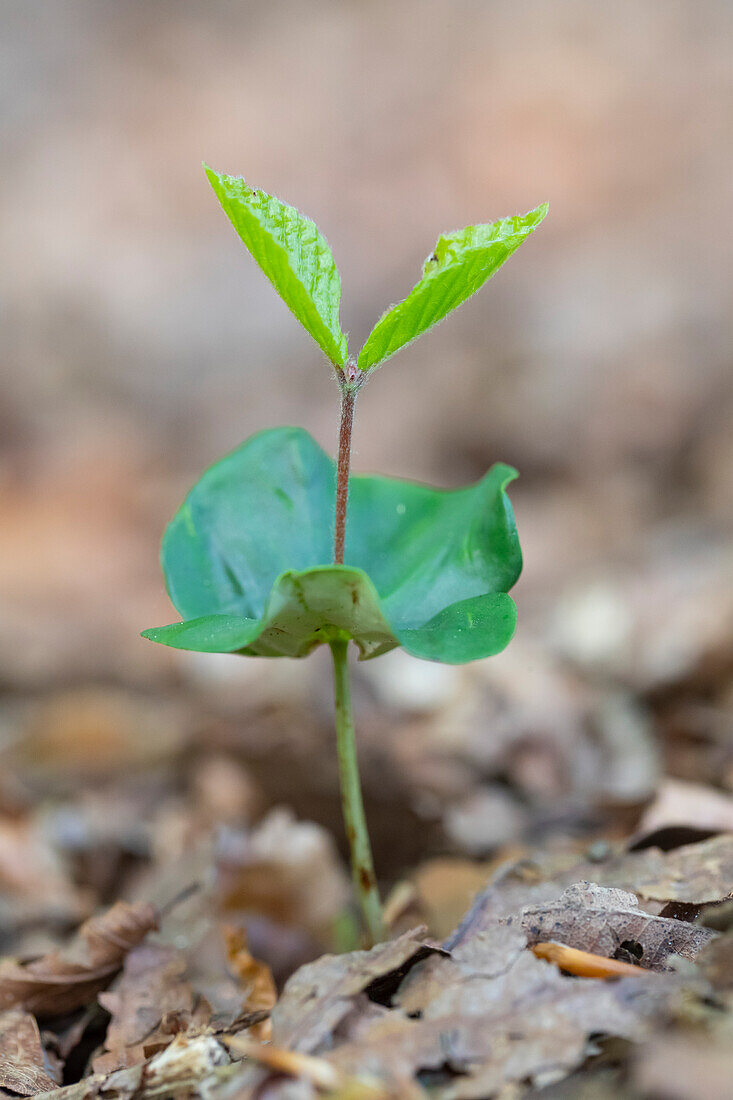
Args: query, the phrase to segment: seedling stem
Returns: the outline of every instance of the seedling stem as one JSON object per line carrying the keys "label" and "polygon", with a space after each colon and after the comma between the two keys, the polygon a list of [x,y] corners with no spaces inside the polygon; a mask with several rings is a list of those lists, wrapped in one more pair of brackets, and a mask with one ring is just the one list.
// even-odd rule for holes
{"label": "seedling stem", "polygon": [[352,434],[355,401],[359,386],[355,376],[355,369],[352,363],[348,363],[344,372],[336,371],[341,391],[341,412],[337,469],[334,548],[334,564],[343,564],[344,558],[345,535]]}
{"label": "seedling stem", "polygon": [[374,871],[372,852],[368,834],[359,777],[347,655],[348,639],[330,642],[333,659],[334,676],[335,718],[337,737],[337,748],[343,813],[350,850],[354,887],[360,903],[366,927],[373,944],[384,940],[384,928],[381,903]]}

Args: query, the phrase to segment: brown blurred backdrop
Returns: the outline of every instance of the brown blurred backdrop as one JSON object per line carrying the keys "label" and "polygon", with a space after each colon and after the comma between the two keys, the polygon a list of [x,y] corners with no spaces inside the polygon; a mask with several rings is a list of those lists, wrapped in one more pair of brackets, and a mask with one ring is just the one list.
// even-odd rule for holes
{"label": "brown blurred backdrop", "polygon": [[[126,769],[140,715],[163,737],[152,707],[201,693],[206,705],[166,719],[187,744],[247,745],[246,764],[295,739],[330,754],[325,663],[207,661],[158,649],[138,638],[139,629],[172,619],[157,565],[158,537],[189,483],[210,462],[260,426],[302,423],[330,450],[335,446],[337,395],[326,364],[246,254],[205,182],[201,160],[283,197],[312,216],[327,235],[343,275],[342,321],[356,349],[383,308],[408,292],[439,232],[551,203],[545,224],[476,299],[381,370],[359,398],[355,466],[455,485],[478,476],[496,459],[513,463],[522,473],[514,495],[527,564],[518,591],[520,626],[515,644],[487,670],[456,672],[395,660],[363,670],[364,746],[397,753],[390,732],[409,724],[401,744],[420,757],[426,722],[439,745],[469,727],[483,738],[448,781],[445,761],[415,778],[415,812],[435,816],[479,780],[485,795],[492,776],[545,802],[596,788],[612,754],[622,795],[635,799],[672,724],[685,749],[665,750],[671,773],[700,779],[695,744],[716,744],[712,779],[731,787],[733,510],[732,231],[733,8],[724,0],[624,0],[612,5],[586,0],[321,0],[317,2],[222,0],[59,0],[43,5],[7,0],[1,5],[0,88],[5,169],[0,185],[2,387],[0,393],[0,668],[6,746],[39,760],[64,724],[41,709],[84,695],[92,756],[107,734],[106,693],[113,693],[111,725],[124,731],[110,758]],[[494,764],[496,730],[519,729],[531,745],[554,745],[562,763]],[[294,731],[276,708],[307,682],[311,693]],[[265,799],[298,802],[297,782],[264,777]],[[491,688],[467,715],[460,708],[477,676]],[[330,820],[310,789],[298,809]],[[82,718],[70,719],[74,745]]]}

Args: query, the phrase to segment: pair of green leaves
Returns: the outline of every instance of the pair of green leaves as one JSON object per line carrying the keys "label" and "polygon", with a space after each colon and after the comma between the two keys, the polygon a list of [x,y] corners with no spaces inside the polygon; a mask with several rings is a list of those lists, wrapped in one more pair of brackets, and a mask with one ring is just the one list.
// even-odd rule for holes
{"label": "pair of green leaves", "polygon": [[515,629],[516,607],[507,593],[520,575],[521,553],[506,487],[517,474],[508,466],[496,465],[474,486],[448,491],[390,478],[361,476],[351,478],[345,565],[331,565],[335,478],[335,463],[302,428],[280,428],[262,431],[210,468],[193,489],[167,529],[162,543],[162,563],[171,600],[185,621],[145,632],[149,639],[178,648],[209,652],[234,652],[252,656],[304,657],[318,644],[353,638],[365,659],[399,646],[418,658],[460,664],[497,653],[507,645]]}
{"label": "pair of green leaves", "polygon": [[[328,244],[314,223],[294,208],[265,193],[249,187],[242,178],[221,175],[206,166],[206,172],[219,201],[248,250],[298,320],[337,368],[344,369],[348,358],[347,340],[339,325],[340,277]],[[439,322],[480,288],[536,228],[547,214],[547,203],[523,216],[509,217],[491,224],[471,226],[440,237],[432,254],[424,264],[422,278],[403,301],[387,310],[377,323],[359,353],[356,364],[360,371],[370,371]]]}

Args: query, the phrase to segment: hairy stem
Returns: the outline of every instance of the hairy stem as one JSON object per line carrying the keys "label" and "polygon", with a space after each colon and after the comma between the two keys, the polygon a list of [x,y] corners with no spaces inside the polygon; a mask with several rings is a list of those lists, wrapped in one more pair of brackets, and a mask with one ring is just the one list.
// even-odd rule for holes
{"label": "hairy stem", "polygon": [[351,445],[356,388],[344,383],[341,389],[341,413],[337,470],[336,502],[335,513],[334,563],[343,565],[344,553]]}
{"label": "hairy stem", "polygon": [[347,651],[348,640],[330,642],[333,659],[336,731],[343,814],[349,843],[354,884],[366,927],[373,944],[384,938],[382,909],[374,871],[373,860],[363,804],[356,751],[355,731],[352,711]]}

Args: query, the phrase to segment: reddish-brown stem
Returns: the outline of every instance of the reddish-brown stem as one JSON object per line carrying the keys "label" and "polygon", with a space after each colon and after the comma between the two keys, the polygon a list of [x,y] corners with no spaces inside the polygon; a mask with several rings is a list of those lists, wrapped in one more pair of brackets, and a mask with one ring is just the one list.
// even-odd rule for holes
{"label": "reddish-brown stem", "polygon": [[356,388],[344,383],[341,390],[341,414],[337,471],[335,518],[334,559],[335,564],[343,564],[344,554],[346,521],[352,434]]}

